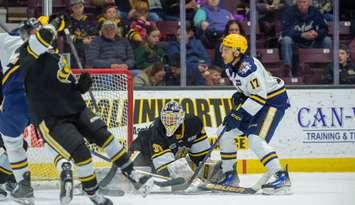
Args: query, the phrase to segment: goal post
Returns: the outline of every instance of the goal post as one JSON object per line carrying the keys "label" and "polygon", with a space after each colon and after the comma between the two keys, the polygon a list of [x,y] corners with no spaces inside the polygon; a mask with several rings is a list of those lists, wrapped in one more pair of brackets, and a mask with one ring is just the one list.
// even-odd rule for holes
{"label": "goal post", "polygon": [[[85,69],[85,72],[90,74],[93,80],[93,84],[91,90],[93,94],[99,110],[95,110],[94,103],[87,92],[83,97],[88,107],[105,122],[109,130],[119,141],[123,143],[128,147],[132,141],[133,137],[133,80],[131,72],[126,69],[98,69]],[[51,159],[47,155],[43,147],[43,141],[30,127],[25,129],[24,136],[28,143],[29,144],[28,155],[29,166],[33,180],[53,180],[58,178],[58,175]],[[109,167],[110,164],[99,158],[93,156],[94,164],[95,167]],[[88,145],[97,152],[104,154],[102,150],[93,145]],[[78,78],[81,70],[73,69],[73,74]]]}

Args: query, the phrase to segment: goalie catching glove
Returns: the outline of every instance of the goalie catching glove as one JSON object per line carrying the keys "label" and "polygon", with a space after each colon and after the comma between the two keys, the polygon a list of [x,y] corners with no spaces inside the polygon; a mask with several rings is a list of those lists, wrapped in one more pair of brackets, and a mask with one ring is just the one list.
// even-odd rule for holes
{"label": "goalie catching glove", "polygon": [[82,73],[79,78],[78,83],[77,81],[76,87],[81,94],[83,94],[87,92],[90,88],[91,87],[93,82],[92,79],[88,73]]}

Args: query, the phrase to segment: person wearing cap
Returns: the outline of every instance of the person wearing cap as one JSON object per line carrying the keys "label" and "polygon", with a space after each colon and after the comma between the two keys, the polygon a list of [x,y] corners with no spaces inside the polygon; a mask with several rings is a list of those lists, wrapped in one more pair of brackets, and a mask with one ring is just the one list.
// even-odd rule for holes
{"label": "person wearing cap", "polygon": [[[72,32],[74,39],[73,37],[74,45],[78,52],[79,57],[82,63],[85,64],[85,53],[88,46],[92,41],[94,37],[94,36],[98,34],[98,29],[96,25],[95,26],[94,21],[84,14],[84,12],[85,6],[84,8],[85,1],[83,0],[71,0],[70,3],[70,22],[69,29],[71,34]],[[77,63],[75,60],[74,56],[71,56],[71,63],[72,67],[77,67]]]}
{"label": "person wearing cap", "polygon": [[107,20],[103,23],[100,31],[101,35],[94,38],[93,42],[90,45],[86,56],[87,62],[87,67],[100,68],[133,68],[135,62],[134,59],[133,51],[127,39],[121,37],[117,35],[118,29],[116,24],[109,20]]}

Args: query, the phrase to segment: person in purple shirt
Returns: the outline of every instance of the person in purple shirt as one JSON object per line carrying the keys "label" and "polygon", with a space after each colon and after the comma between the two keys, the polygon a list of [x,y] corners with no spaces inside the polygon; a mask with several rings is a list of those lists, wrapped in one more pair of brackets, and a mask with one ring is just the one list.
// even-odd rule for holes
{"label": "person in purple shirt", "polygon": [[223,34],[226,23],[230,20],[233,19],[233,15],[227,10],[223,9],[219,7],[220,1],[221,0],[205,0],[206,4],[202,6],[202,7],[198,9],[194,17],[194,26],[200,30],[202,36],[203,34],[210,42],[214,42],[222,36]]}

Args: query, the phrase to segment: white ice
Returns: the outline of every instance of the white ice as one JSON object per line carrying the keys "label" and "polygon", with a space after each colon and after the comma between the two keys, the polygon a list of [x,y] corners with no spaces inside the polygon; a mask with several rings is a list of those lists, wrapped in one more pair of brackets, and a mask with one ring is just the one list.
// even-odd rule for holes
{"label": "white ice", "polygon": [[[236,205],[312,205],[355,205],[355,173],[290,173],[293,187],[293,194],[281,196],[268,196],[259,194],[255,195],[244,195],[230,194],[226,195],[216,194],[188,195],[157,194],[149,195],[145,198],[138,195],[128,194],[122,197],[110,197],[113,201],[115,205],[157,205],[161,204],[168,205],[227,205],[231,204]],[[58,190],[35,190],[35,205],[59,205],[58,194]],[[241,175],[241,185],[249,186],[256,182],[261,175],[249,175]],[[90,205],[91,203],[87,197],[83,196],[76,196],[70,205]],[[0,205],[17,205],[10,200],[5,202],[0,202]]]}

